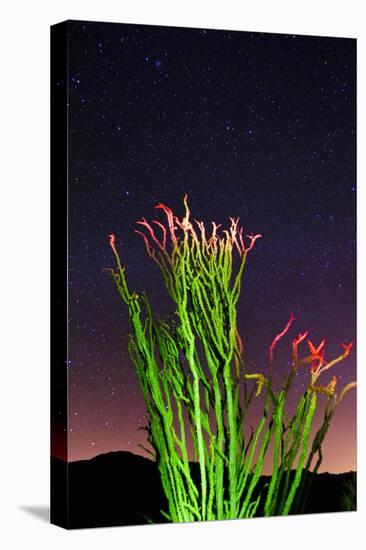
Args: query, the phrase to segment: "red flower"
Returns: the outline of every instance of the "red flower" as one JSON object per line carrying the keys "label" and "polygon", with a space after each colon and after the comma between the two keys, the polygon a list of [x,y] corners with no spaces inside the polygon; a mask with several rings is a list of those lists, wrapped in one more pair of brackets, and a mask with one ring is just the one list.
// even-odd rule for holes
{"label": "red flower", "polygon": [[316,357],[320,354],[320,352],[324,347],[325,343],[325,339],[324,338],[316,349],[314,345],[310,340],[307,341],[308,343],[311,354]]}
{"label": "red flower", "polygon": [[346,344],[342,342],[341,344],[345,351],[343,355],[345,357],[347,357],[349,355],[350,351],[351,350],[353,346],[353,342],[350,342],[347,346]]}
{"label": "red flower", "polygon": [[275,347],[277,343],[288,331],[290,327],[295,319],[295,318],[292,312],[288,321],[284,329],[280,333],[276,335],[271,344],[269,347],[269,352],[270,364],[272,363],[273,359],[273,352]]}
{"label": "red flower", "polygon": [[300,343],[307,337],[308,333],[308,331],[307,331],[302,334],[301,333],[296,337],[294,338],[293,343],[294,347],[297,348]]}
{"label": "red flower", "polygon": [[[328,362],[325,361],[324,356],[324,351],[323,349],[325,341],[323,340],[320,345],[316,349],[310,341],[308,341],[311,353],[310,360],[313,360],[313,363],[311,371],[318,377],[322,373],[341,361],[348,356],[353,345],[353,342],[347,345],[341,342],[341,344],[344,349],[343,353],[334,359]],[[319,361],[318,365],[315,361]]]}
{"label": "red flower", "polygon": [[310,340],[307,340],[312,358],[313,362],[313,367],[315,361],[319,360],[319,366],[326,363],[324,356],[325,352],[324,347],[325,343],[325,339],[323,339],[320,344],[316,348],[314,345]]}

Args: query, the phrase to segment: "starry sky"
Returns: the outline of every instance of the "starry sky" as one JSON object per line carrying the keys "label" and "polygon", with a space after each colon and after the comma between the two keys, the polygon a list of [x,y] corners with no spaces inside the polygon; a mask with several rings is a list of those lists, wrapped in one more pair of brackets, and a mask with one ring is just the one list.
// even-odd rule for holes
{"label": "starry sky", "polygon": [[[179,215],[183,216],[183,196],[187,193],[194,218],[226,224],[229,216],[239,216],[246,231],[263,234],[248,259],[238,316],[240,330],[246,344],[246,367],[254,372],[266,372],[268,344],[284,326],[292,310],[297,318],[287,339],[280,342],[273,369],[279,383],[289,367],[291,337],[306,329],[316,344],[326,337],[327,358],[338,355],[341,341],[355,340],[355,212],[356,190],[355,155],[355,40],[348,39],[86,22],[69,22],[69,81],[57,83],[69,89],[69,391],[68,460],[85,459],[110,450],[127,450],[144,455],[138,444],[145,444],[145,407],[127,351],[129,324],[127,312],[104,268],[115,265],[108,243],[108,234],[114,232],[131,289],[146,290],[160,315],[170,315],[171,309],[159,271],[147,258],[141,238],[134,231],[137,219],[155,217],[154,205],[163,201]],[[323,471],[341,472],[356,468],[356,392],[348,394],[335,415],[324,449]],[[356,378],[355,353],[334,368],[339,387]],[[303,391],[308,379],[308,368],[299,370],[293,392],[293,403]]]}

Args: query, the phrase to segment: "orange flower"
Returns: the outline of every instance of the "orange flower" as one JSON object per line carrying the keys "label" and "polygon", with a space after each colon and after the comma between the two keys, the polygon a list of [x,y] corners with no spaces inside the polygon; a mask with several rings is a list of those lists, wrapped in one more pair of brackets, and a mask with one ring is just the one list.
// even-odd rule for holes
{"label": "orange flower", "polygon": [[114,234],[110,234],[109,237],[109,243],[111,247],[115,254],[117,253],[115,246],[115,242],[116,238]]}
{"label": "orange flower", "polygon": [[326,388],[329,392],[333,393],[336,385],[337,384],[337,380],[336,376],[333,376],[331,381],[329,383]]}

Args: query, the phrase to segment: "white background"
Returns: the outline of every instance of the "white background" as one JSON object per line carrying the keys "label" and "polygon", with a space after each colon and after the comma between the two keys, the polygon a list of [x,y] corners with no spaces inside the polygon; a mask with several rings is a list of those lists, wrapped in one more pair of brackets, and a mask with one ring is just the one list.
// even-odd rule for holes
{"label": "white background", "polygon": [[[249,547],[278,549],[364,548],[365,521],[365,399],[365,293],[362,281],[366,281],[364,248],[365,238],[365,184],[365,165],[362,155],[365,145],[365,46],[366,30],[362,28],[362,1],[313,0],[233,1],[196,0],[174,1],[61,0],[57,2],[8,0],[2,3],[0,42],[1,154],[0,236],[1,240],[0,287],[1,342],[0,385],[0,546],[5,549],[32,548],[42,549],[119,548],[197,548]],[[67,532],[47,523],[47,508],[49,500],[49,132],[49,26],[65,19],[79,19],[228,29],[353,37],[358,37],[358,104],[359,135],[358,186],[359,192],[358,255],[359,311],[358,358],[359,395],[358,430],[359,512],[287,518],[262,519],[196,524],[98,529]],[[39,509],[37,515],[26,508]]]}

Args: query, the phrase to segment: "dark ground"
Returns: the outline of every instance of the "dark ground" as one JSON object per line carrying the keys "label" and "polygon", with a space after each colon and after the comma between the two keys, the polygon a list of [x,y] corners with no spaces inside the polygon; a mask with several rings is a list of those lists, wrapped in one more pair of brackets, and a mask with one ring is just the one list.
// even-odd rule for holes
{"label": "dark ground", "polygon": [[[58,493],[58,506],[65,507],[68,499],[69,513],[62,523],[70,529],[79,528],[147,524],[150,520],[154,523],[166,522],[160,513],[160,509],[167,511],[166,501],[160,485],[159,474],[155,465],[152,461],[129,452],[120,451],[100,455],[90,460],[67,463],[62,460],[51,458],[51,471],[54,487],[51,505],[51,522],[58,524],[57,518],[63,516],[55,501]],[[341,474],[322,473],[315,476],[304,513],[319,513],[356,510],[356,472],[349,472]],[[69,490],[68,497],[63,492],[68,468]],[[263,475],[260,485],[264,485],[268,479]],[[262,515],[259,508],[257,515]]]}

